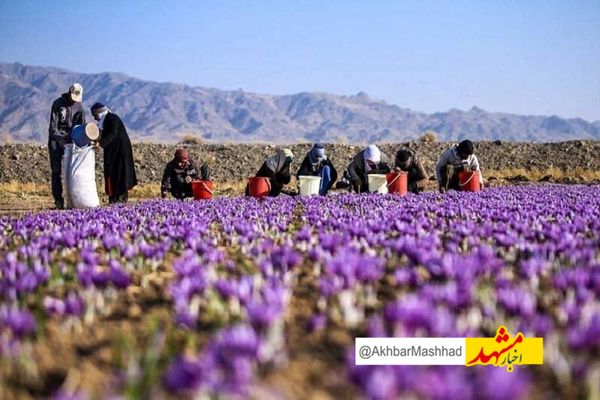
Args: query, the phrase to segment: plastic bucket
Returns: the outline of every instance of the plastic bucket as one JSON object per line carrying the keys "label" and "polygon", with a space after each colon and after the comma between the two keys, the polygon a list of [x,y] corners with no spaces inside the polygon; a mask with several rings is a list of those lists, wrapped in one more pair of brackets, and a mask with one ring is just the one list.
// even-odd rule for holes
{"label": "plastic bucket", "polygon": [[476,192],[480,191],[479,171],[462,171],[458,173],[459,185],[462,191]]}
{"label": "plastic bucket", "polygon": [[299,176],[299,191],[300,195],[318,195],[320,190],[321,177],[317,176]]}
{"label": "plastic bucket", "polygon": [[90,145],[91,140],[97,140],[100,135],[99,129],[95,123],[90,122],[84,125],[75,125],[72,129],[71,133],[71,137],[74,143],[79,147],[84,147]]}
{"label": "plastic bucket", "polygon": [[253,197],[260,198],[267,197],[271,189],[271,185],[269,179],[265,177],[249,177],[248,180],[249,195]]}
{"label": "plastic bucket", "polygon": [[408,191],[408,172],[391,172],[386,175],[388,192],[390,193],[394,193],[398,194],[402,196],[406,195]]}
{"label": "plastic bucket", "polygon": [[384,194],[388,193],[387,178],[386,174],[369,174],[368,176],[369,192],[375,192]]}
{"label": "plastic bucket", "polygon": [[207,199],[211,199],[213,195],[214,181],[206,180],[195,180],[191,182],[193,195],[195,200]]}

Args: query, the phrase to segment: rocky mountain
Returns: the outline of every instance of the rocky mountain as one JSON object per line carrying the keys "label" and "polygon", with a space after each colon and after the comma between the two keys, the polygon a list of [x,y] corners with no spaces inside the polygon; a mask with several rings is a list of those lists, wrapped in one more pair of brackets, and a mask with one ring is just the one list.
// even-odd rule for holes
{"label": "rocky mountain", "polygon": [[180,84],[145,81],[117,73],[82,74],[52,67],[40,67],[0,63],[0,140],[18,142],[46,142],[50,104],[74,82],[81,82],[84,88],[84,103],[87,108],[97,101],[103,102],[122,117],[133,139],[157,142],[177,142],[186,134],[198,135],[208,142],[271,142],[276,143],[318,141],[343,143],[392,142],[415,140],[425,131],[434,130],[441,141],[455,141],[467,138],[478,140],[530,141],[544,142],[577,139],[600,140],[600,121],[591,123],[579,118],[566,119],[555,116],[522,116],[504,113],[493,113],[474,107],[467,111],[453,109],[428,115],[371,98],[363,92],[348,97],[323,93],[302,93],[280,96],[188,86]]}

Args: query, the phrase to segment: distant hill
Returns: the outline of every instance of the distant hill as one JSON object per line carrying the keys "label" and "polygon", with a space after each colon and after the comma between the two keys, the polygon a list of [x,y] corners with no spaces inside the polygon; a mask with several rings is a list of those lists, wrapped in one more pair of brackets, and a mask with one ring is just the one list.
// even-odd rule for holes
{"label": "distant hill", "polygon": [[180,84],[145,81],[117,73],[82,74],[52,67],[40,67],[0,63],[0,135],[15,142],[33,141],[43,143],[47,141],[48,119],[51,102],[75,82],[83,83],[86,109],[96,101],[102,101],[122,117],[133,139],[161,142],[177,142],[185,134],[196,134],[211,142],[274,142],[278,143],[312,141],[361,143],[372,142],[394,142],[414,140],[427,130],[437,131],[439,140],[454,141],[469,138],[476,140],[534,141],[560,141],[574,139],[600,140],[600,121],[591,123],[579,118],[566,119],[555,116],[521,116],[512,114],[488,112],[476,107],[467,111],[453,110],[431,114],[414,111],[371,98],[363,92],[348,97],[323,93],[303,93],[279,96],[187,86]]}

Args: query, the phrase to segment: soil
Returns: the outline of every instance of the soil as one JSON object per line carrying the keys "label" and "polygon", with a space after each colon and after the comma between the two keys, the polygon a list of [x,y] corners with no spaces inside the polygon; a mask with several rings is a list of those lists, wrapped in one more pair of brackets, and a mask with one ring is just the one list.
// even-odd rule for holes
{"label": "soil", "polygon": [[[219,182],[230,182],[244,179],[255,174],[266,157],[276,151],[277,146],[269,144],[212,144],[174,145],[143,143],[135,143],[133,147],[137,175],[140,183],[159,183],[166,163],[171,160],[177,147],[186,147],[193,159],[200,163],[206,163],[211,169],[214,179]],[[485,178],[489,177],[485,171],[520,168],[526,170],[556,168],[565,171],[577,167],[588,170],[600,171],[600,141],[571,141],[554,143],[477,142],[475,147]],[[15,181],[22,182],[49,183],[50,175],[48,155],[46,146],[22,144],[0,145],[0,183]],[[428,143],[408,142],[380,145],[381,150],[391,157],[403,146],[416,150],[424,164],[428,174],[433,178],[435,162],[444,149],[449,147],[451,143]],[[343,171],[353,157],[364,146],[339,144],[326,144],[328,154],[339,172]],[[311,144],[295,144],[288,147],[297,155],[292,168],[298,168],[304,157],[311,148]],[[101,149],[97,153],[97,180],[102,182],[103,170]]]}

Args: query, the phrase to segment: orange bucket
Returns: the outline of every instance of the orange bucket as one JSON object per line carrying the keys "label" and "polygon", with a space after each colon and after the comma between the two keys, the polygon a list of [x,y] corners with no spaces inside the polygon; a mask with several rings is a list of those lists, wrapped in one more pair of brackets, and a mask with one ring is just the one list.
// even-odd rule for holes
{"label": "orange bucket", "polygon": [[462,191],[476,192],[480,191],[479,171],[462,171],[458,173],[459,185]]}
{"label": "orange bucket", "polygon": [[212,199],[214,185],[214,181],[206,180],[195,180],[191,182],[193,195],[195,200],[208,199]]}
{"label": "orange bucket", "polygon": [[260,198],[267,197],[271,189],[271,185],[269,179],[265,177],[249,177],[248,180],[249,195],[253,197]]}
{"label": "orange bucket", "polygon": [[408,183],[407,185],[408,173],[406,172],[391,172],[386,174],[388,193],[394,193],[398,194],[402,196],[406,195],[408,191]]}

